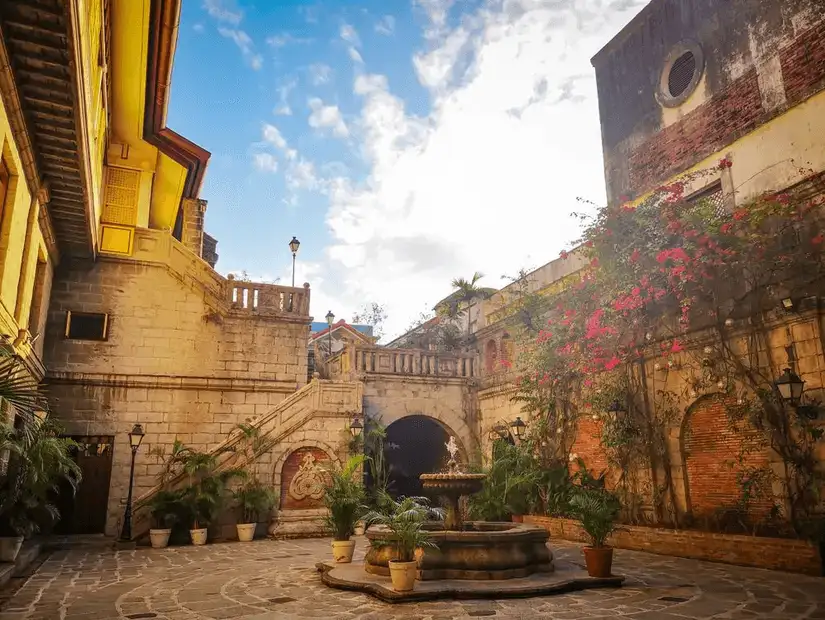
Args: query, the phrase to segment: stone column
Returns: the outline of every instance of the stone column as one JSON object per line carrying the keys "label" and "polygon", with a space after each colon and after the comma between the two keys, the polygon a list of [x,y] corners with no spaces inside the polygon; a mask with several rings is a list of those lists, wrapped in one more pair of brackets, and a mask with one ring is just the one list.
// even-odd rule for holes
{"label": "stone column", "polygon": [[204,217],[207,205],[206,200],[194,199],[184,199],[182,204],[183,210],[183,222],[181,240],[185,247],[200,257],[202,256],[204,231],[203,233]]}

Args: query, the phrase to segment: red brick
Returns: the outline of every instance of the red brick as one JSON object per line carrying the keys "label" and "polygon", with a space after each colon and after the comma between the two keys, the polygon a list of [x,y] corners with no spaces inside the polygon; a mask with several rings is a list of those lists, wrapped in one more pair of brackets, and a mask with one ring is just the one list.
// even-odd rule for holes
{"label": "red brick", "polygon": [[323,507],[323,501],[308,498],[297,500],[289,495],[289,486],[300,467],[306,454],[311,454],[315,457],[316,463],[322,466],[330,459],[329,455],[321,449],[313,447],[302,447],[292,452],[287,458],[283,466],[281,476],[281,492],[280,505],[281,509],[295,510],[298,509],[315,509]]}

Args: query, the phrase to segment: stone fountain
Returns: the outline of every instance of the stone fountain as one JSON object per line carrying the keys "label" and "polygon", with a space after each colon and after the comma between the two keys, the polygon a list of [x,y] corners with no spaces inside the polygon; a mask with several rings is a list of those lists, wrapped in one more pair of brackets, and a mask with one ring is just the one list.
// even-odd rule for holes
{"label": "stone fountain", "polygon": [[[426,494],[442,498],[446,504],[445,522],[433,522],[425,526],[437,547],[420,550],[419,559],[419,580],[461,579],[468,580],[499,580],[521,578],[536,573],[548,573],[554,570],[552,553],[547,545],[548,532],[539,526],[506,522],[463,522],[460,509],[460,498],[479,492],[487,475],[461,472],[456,457],[458,448],[453,436],[446,445],[450,457],[445,472],[424,474],[420,476]],[[389,575],[388,562],[393,556],[390,533],[383,526],[373,526],[365,533],[371,544],[365,559],[365,572],[378,575]]]}

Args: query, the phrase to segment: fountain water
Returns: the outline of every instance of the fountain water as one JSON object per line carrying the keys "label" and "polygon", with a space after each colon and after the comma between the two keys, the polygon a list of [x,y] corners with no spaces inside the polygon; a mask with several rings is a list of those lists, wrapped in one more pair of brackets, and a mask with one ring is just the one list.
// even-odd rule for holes
{"label": "fountain water", "polygon": [[[478,492],[482,489],[486,475],[479,473],[465,473],[460,470],[457,460],[458,447],[453,436],[446,445],[450,457],[445,472],[424,474],[420,476],[425,493],[443,498],[447,506],[444,523],[435,522],[427,525],[431,538],[438,548],[421,549],[419,559],[419,580],[455,579],[493,580],[525,577],[534,573],[554,571],[553,556],[547,544],[548,534],[544,528],[535,525],[498,522],[462,521],[459,499]],[[373,526],[365,533],[371,544],[365,559],[365,570],[370,574],[388,575],[388,562],[393,556],[390,533],[382,526]]]}

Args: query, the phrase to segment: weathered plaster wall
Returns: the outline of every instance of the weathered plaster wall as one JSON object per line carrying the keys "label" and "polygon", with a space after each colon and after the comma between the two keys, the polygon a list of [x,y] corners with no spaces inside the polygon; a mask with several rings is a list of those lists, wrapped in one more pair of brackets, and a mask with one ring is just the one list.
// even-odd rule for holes
{"label": "weathered plaster wall", "polygon": [[[641,195],[669,178],[703,161],[729,155],[734,162],[734,188],[749,180],[751,175],[777,164],[779,168],[761,174],[741,195],[746,196],[760,190],[782,187],[794,181],[792,157],[798,166],[809,160],[816,171],[825,168],[825,158],[815,138],[825,132],[825,99],[816,96],[825,86],[825,14],[820,0],[793,0],[777,3],[749,0],[724,4],[711,0],[657,0],[649,5],[593,59],[598,84],[608,197],[610,201]],[[668,54],[681,43],[696,43],[704,61],[704,71],[695,91],[680,106],[662,106],[659,87]],[[770,137],[755,131],[771,121]]]}

